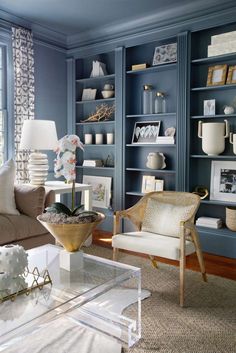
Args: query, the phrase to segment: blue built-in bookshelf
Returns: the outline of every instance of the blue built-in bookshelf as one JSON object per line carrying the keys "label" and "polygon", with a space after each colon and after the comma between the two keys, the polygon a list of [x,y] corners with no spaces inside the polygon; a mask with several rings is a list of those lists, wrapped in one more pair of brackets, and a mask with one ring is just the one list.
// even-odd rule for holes
{"label": "blue built-in bookshelf", "polygon": [[[108,176],[112,178],[112,186],[110,208],[100,210],[106,214],[106,220],[101,226],[103,230],[112,231],[113,211],[132,206],[142,197],[142,177],[148,174],[164,181],[164,190],[193,191],[196,186],[203,185],[210,191],[211,169],[211,161],[235,161],[236,159],[228,140],[224,152],[218,156],[208,156],[202,151],[201,142],[197,135],[198,120],[222,122],[226,117],[230,123],[230,129],[236,133],[236,112],[225,117],[223,107],[230,104],[235,98],[236,84],[206,86],[208,70],[209,66],[220,64],[236,65],[236,53],[228,54],[207,58],[207,48],[213,35],[236,30],[233,16],[228,16],[226,21],[220,14],[212,14],[203,19],[193,20],[188,32],[183,24],[177,25],[172,28],[157,29],[135,36],[130,36],[101,44],[75,50],[73,60],[68,60],[68,70],[71,74],[69,86],[73,97],[73,108],[69,108],[72,118],[70,124],[83,141],[84,133],[103,133],[105,142],[100,145],[86,145],[83,153],[79,151],[77,171],[78,182],[83,180],[83,175],[100,176]],[[199,232],[204,251],[215,254],[236,258],[236,233],[224,227],[217,230],[200,227]],[[133,144],[132,139],[135,122],[160,121],[160,135],[164,135],[165,130],[169,127],[176,127],[175,143],[170,145],[164,144]],[[165,92],[167,109],[165,114],[143,114],[141,103],[142,86],[146,84],[152,85],[154,90]],[[236,200],[228,202],[208,199],[202,200],[197,216],[221,217],[225,223],[225,209],[227,205],[236,206]],[[154,66],[152,64],[155,47],[175,42],[178,46],[177,61]],[[115,106],[114,115],[110,121],[83,122],[102,103]],[[158,170],[149,169],[146,165],[147,155],[151,152],[162,152],[166,158],[166,168]],[[115,166],[95,167],[83,167],[83,159],[106,159],[108,155],[112,155]],[[93,60],[98,60],[106,64],[107,72],[105,76],[90,78]],[[204,116],[203,111],[203,100],[216,99],[216,112],[214,116]],[[107,82],[115,86],[115,96],[104,100],[100,93]],[[89,101],[81,101],[84,88],[97,88],[96,98]],[[115,137],[113,145],[107,145],[105,139],[106,132],[113,132]],[[131,66],[143,63],[149,64],[148,68],[134,71]]]}

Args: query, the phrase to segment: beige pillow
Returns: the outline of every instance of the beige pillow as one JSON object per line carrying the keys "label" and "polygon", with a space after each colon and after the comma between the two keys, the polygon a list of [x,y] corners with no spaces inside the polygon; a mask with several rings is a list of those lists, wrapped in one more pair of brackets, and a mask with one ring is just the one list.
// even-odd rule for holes
{"label": "beige pillow", "polygon": [[147,201],[147,206],[145,211],[144,218],[142,226],[142,231],[150,232],[164,235],[169,236],[178,237],[180,229],[180,222],[185,221],[189,218],[192,213],[194,209],[194,205],[188,206],[180,206],[161,202],[155,199],[151,198]]}
{"label": "beige pillow", "polygon": [[17,209],[16,208],[14,192],[15,169],[15,164],[13,160],[12,159],[7,161],[4,165],[0,167],[0,213],[3,214],[19,215],[19,213]]}
{"label": "beige pillow", "polygon": [[44,211],[45,199],[45,189],[43,186],[21,185],[15,185],[15,193],[16,205],[20,213],[36,218],[39,215]]}

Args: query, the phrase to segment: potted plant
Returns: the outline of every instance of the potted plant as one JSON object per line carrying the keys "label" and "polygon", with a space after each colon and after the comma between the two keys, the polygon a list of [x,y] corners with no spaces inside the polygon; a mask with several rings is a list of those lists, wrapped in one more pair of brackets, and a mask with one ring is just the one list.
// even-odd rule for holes
{"label": "potted plant", "polygon": [[72,252],[78,251],[93,230],[105,217],[102,213],[91,211],[83,211],[83,205],[75,207],[75,186],[76,170],[75,172],[76,164],[76,148],[79,148],[83,150],[83,145],[80,139],[77,135],[67,135],[58,141],[58,146],[56,150],[57,157],[55,161],[54,170],[56,178],[63,176],[65,177],[67,183],[71,183],[72,190],[71,209],[62,203],[56,202],[49,206],[43,214],[37,217],[40,222],[55,238],[67,251]]}

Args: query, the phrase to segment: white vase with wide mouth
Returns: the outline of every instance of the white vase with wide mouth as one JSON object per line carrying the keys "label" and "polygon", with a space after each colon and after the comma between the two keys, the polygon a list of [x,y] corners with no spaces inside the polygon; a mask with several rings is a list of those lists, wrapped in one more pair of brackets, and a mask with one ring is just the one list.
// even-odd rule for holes
{"label": "white vase with wide mouth", "polygon": [[224,152],[225,148],[225,139],[229,137],[229,125],[227,120],[223,120],[225,121],[221,123],[217,122],[214,122],[204,123],[201,121],[198,122],[198,137],[202,139],[202,149],[207,155],[211,156],[218,155]]}

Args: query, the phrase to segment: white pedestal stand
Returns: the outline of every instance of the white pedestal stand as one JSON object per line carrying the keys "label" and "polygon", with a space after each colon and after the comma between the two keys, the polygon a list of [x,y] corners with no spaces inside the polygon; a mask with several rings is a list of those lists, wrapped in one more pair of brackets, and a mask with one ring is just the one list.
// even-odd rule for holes
{"label": "white pedestal stand", "polygon": [[71,271],[79,269],[79,268],[83,267],[83,251],[69,252],[65,250],[61,250],[60,253],[60,268],[62,268],[68,271]]}

